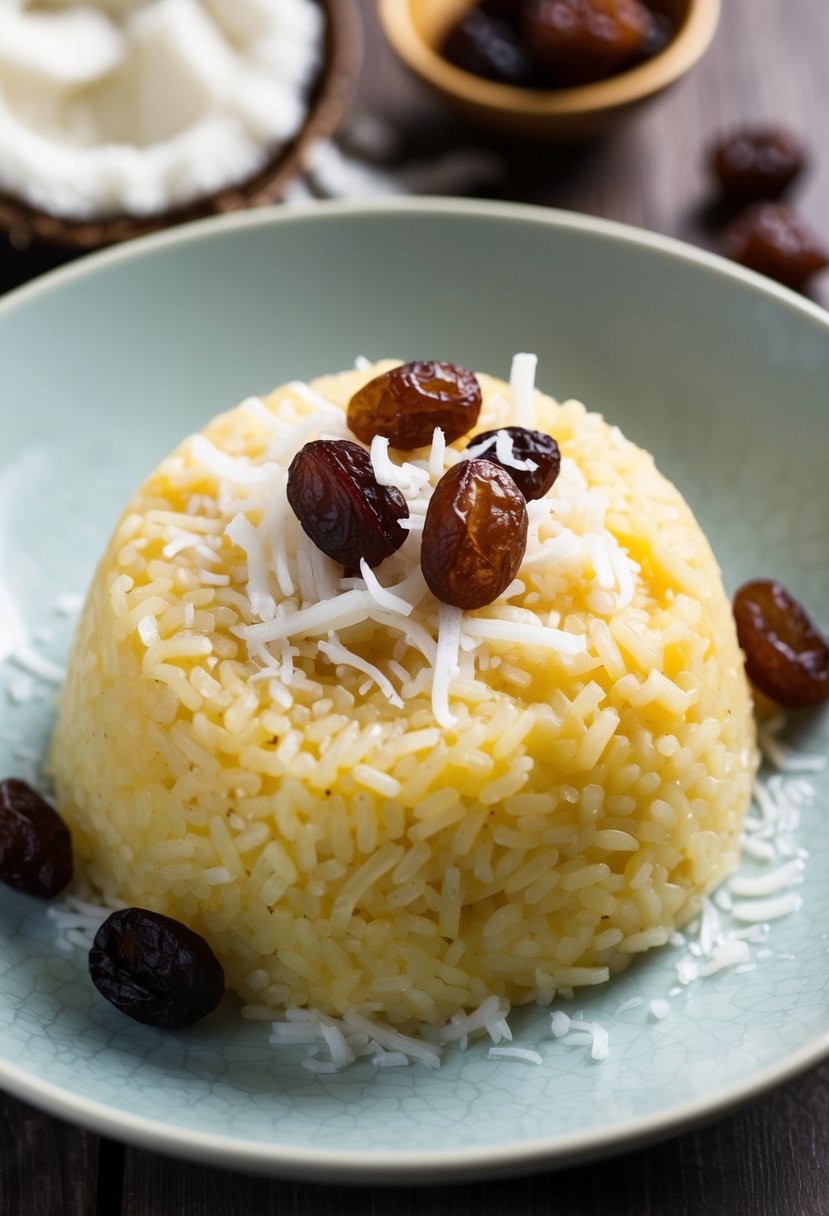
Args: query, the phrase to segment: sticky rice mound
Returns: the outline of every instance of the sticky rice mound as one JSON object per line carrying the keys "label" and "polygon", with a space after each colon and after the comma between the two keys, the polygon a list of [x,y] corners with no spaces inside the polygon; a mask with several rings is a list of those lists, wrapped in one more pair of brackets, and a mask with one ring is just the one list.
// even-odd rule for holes
{"label": "sticky rice mound", "polygon": [[474,613],[439,606],[419,574],[420,525],[434,483],[472,437],[412,453],[371,452],[379,476],[402,487],[413,521],[405,545],[373,572],[344,572],[307,539],[285,501],[286,467],[305,441],[348,436],[343,409],[356,389],[393,363],[385,362],[250,399],[183,443],[132,497],[96,572],[74,640],[51,757],[59,803],[92,883],[107,895],[176,917],[206,936],[242,999],[266,1007],[307,1006],[337,1016],[358,1010],[402,1027],[443,1022],[494,994],[516,1005],[606,980],[637,954],[662,944],[699,906],[700,897],[733,869],[756,764],[752,709],[730,609],[710,547],[680,493],[655,469],[652,457],[580,404],[528,393],[517,419],[509,386],[483,374],[479,432],[518,421],[555,435],[563,454],[561,475],[545,498],[529,505],[529,546],[517,578],[498,601]]}

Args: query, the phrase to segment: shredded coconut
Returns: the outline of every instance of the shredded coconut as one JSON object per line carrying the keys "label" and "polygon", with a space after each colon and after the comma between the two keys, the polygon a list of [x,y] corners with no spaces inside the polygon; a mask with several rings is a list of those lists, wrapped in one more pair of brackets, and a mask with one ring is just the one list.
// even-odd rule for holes
{"label": "shredded coconut", "polygon": [[443,475],[446,452],[446,445],[444,432],[437,426],[434,431],[428,462],[428,470],[430,478],[436,482]]}
{"label": "shredded coconut", "polygon": [[643,999],[640,997],[632,997],[620,1003],[618,1007],[616,1008],[614,1016],[618,1017],[623,1013],[639,1007],[643,1003]]}
{"label": "shredded coconut", "polygon": [[404,617],[409,617],[415,605],[401,596],[382,586],[378,579],[363,557],[360,561],[360,570],[367,589],[380,608],[397,613]]}
{"label": "shredded coconut", "polygon": [[735,920],[745,923],[756,923],[776,920],[799,910],[802,905],[802,898],[796,892],[788,892],[779,896],[765,900],[742,901],[735,903],[732,915]]}
{"label": "shredded coconut", "polygon": [[555,1038],[562,1038],[567,1034],[570,1028],[571,1022],[570,1016],[565,1011],[556,1011],[551,1014],[551,1030]]}
{"label": "shredded coconut", "polygon": [[753,876],[736,875],[730,882],[730,890],[733,895],[739,897],[754,897],[771,895],[802,881],[802,877],[805,866],[802,859],[796,858],[775,870]]}
{"label": "shredded coconut", "polygon": [[459,651],[463,614],[460,609],[441,603],[439,610],[439,631],[432,686],[432,708],[434,716],[438,724],[448,729],[455,724],[456,718],[449,710],[449,689],[451,680],[458,674]]}
{"label": "shredded coconut", "polygon": [[268,569],[260,530],[254,526],[242,513],[236,515],[226,527],[225,534],[246,553],[247,561],[248,582],[247,591],[253,615],[264,621],[271,621],[276,613],[276,603],[270,590]]}
{"label": "shredded coconut", "polygon": [[593,1040],[591,1050],[591,1057],[595,1060],[600,1061],[606,1058],[609,1052],[609,1035],[607,1030],[597,1022],[592,1022],[592,1026]]}
{"label": "shredded coconut", "polygon": [[195,434],[190,441],[192,458],[219,478],[232,484],[253,489],[266,489],[270,487],[279,471],[279,466],[271,463],[255,465],[244,459],[236,459],[221,451],[201,434]]}
{"label": "shredded coconut", "polygon": [[510,379],[510,387],[512,398],[512,415],[514,423],[529,429],[534,429],[536,421],[533,396],[538,359],[535,354],[521,353],[514,356]]}
{"label": "shredded coconut", "polygon": [[324,654],[334,663],[349,666],[365,673],[378,686],[380,690],[393,706],[400,709],[404,708],[403,702],[388,678],[377,667],[353,653],[341,644],[333,640],[333,636],[327,641],[322,641],[318,644],[320,651]]}
{"label": "shredded coconut", "polygon": [[539,1065],[543,1064],[543,1058],[540,1053],[531,1049],[524,1048],[516,1046],[494,1046],[489,1048],[488,1055],[491,1058],[515,1058],[534,1065]]}
{"label": "shredded coconut", "polygon": [[495,641],[512,642],[532,647],[554,650],[561,654],[573,656],[584,653],[586,649],[585,638],[554,628],[497,618],[468,616],[464,618],[462,624],[463,632],[469,637]]}
{"label": "shredded coconut", "polygon": [[242,5],[236,0],[159,0],[147,6],[128,2],[66,5],[7,4],[0,5],[0,150],[0,186],[51,213],[77,218],[164,212],[254,176],[301,127],[306,111],[305,95],[316,73],[323,34],[321,12],[307,0],[280,0],[275,4]]}

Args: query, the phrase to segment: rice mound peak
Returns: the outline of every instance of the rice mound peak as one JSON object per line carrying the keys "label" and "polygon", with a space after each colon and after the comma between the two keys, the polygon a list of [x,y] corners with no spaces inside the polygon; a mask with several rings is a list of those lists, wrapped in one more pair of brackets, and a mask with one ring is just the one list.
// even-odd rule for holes
{"label": "rice mound peak", "polygon": [[106,896],[175,916],[208,938],[236,992],[258,1007],[309,1007],[337,1016],[358,1011],[402,1027],[441,1023],[495,995],[516,1005],[602,982],[639,952],[663,944],[737,861],[741,826],[757,764],[751,703],[730,608],[711,549],[680,493],[656,471],[651,457],[581,404],[532,395],[533,425],[558,439],[562,473],[545,498],[529,505],[530,533],[524,564],[502,598],[479,612],[448,615],[419,581],[419,521],[441,470],[458,460],[473,434],[514,422],[508,385],[480,373],[484,404],[474,432],[452,445],[402,454],[372,450],[374,467],[403,489],[413,521],[405,545],[373,571],[352,578],[313,547],[285,503],[286,468],[301,444],[321,436],[348,437],[344,409],[355,390],[394,362],[388,361],[304,384],[293,383],[220,416],[163,462],[129,502],[94,577],[73,645],[50,759],[60,802],[91,883]]}

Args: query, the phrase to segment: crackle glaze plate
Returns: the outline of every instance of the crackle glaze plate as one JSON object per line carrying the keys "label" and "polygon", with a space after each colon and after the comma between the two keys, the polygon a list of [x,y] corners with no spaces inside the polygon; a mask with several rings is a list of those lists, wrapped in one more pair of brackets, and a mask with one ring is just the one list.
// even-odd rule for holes
{"label": "crackle glaze plate", "polygon": [[[504,205],[403,200],[379,205],[324,205],[206,222],[83,261],[7,298],[0,306],[0,615],[17,606],[41,655],[62,662],[71,628],[57,597],[82,593],[125,497],[169,449],[213,414],[280,382],[348,367],[356,356],[447,359],[505,376],[514,351],[539,352],[539,385],[559,397],[579,396],[652,451],[695,508],[720,560],[729,591],[751,575],[778,576],[829,627],[829,476],[829,316],[803,300],[727,263],[677,243],[593,219]],[[314,1077],[300,1066],[305,1048],[272,1054],[264,1024],[241,1021],[233,998],[190,1033],[162,1033],[133,1024],[99,999],[87,979],[84,953],[60,954],[45,906],[5,889],[0,893],[0,1085],[38,1106],[118,1139],[216,1164],[329,1180],[411,1182],[539,1169],[604,1155],[705,1119],[815,1064],[829,1053],[829,773],[810,773],[817,797],[803,812],[800,840],[808,850],[800,910],[777,922],[753,971],[727,970],[675,992],[678,949],[654,951],[612,984],[588,990],[570,1006],[608,1029],[611,1050],[604,1061],[550,1036],[549,1012],[523,1009],[511,1018],[518,1044],[540,1051],[542,1065],[489,1057],[486,1043],[447,1053],[442,1068],[377,1069],[365,1062],[334,1076]],[[22,690],[19,671],[8,661],[0,670],[0,772],[22,774],[42,762],[52,722],[54,689],[38,680]],[[787,741],[813,755],[829,753],[829,712],[790,718]],[[664,998],[670,1012],[657,1021],[648,1005]]]}

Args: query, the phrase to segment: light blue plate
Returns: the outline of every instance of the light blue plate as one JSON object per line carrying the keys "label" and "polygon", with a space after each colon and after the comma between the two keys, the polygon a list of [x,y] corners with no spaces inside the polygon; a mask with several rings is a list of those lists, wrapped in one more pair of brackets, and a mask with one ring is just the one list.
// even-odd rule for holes
{"label": "light blue plate", "polygon": [[[193,226],[85,261],[8,298],[0,308],[0,571],[30,630],[40,630],[39,651],[60,662],[68,643],[68,620],[54,612],[58,593],[82,592],[126,495],[180,438],[238,400],[287,380],[348,367],[357,355],[447,359],[502,375],[518,349],[540,353],[540,385],[560,397],[579,395],[647,447],[690,499],[719,556],[729,590],[751,575],[779,576],[829,627],[829,316],[755,276],[680,244],[591,219],[509,206],[406,201],[376,206],[319,205],[307,212],[267,212]],[[318,1179],[411,1181],[543,1168],[609,1152],[705,1118],[819,1061],[829,1047],[829,781],[818,774],[816,805],[805,816],[800,838],[810,851],[801,911],[774,925],[770,955],[745,975],[727,971],[669,998],[670,1015],[656,1022],[647,1006],[674,986],[677,950],[655,952],[624,976],[576,1003],[611,1032],[611,1051],[604,1063],[550,1038],[548,1014],[527,1010],[513,1018],[520,1043],[542,1051],[542,1066],[488,1057],[485,1043],[448,1055],[441,1070],[374,1071],[369,1063],[317,1080],[300,1067],[303,1050],[271,1056],[262,1024],[242,1023],[233,1001],[191,1033],[165,1034],[133,1025],[99,999],[86,979],[84,954],[58,955],[44,906],[5,890],[0,895],[0,1085],[51,1111],[127,1141],[203,1160]],[[0,677],[0,774],[18,771],[43,754],[52,716],[50,696],[13,704],[20,682],[8,663]],[[829,712],[791,721],[798,748],[829,752]],[[618,1004],[636,995],[645,1003],[616,1016]]]}

